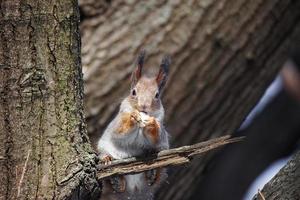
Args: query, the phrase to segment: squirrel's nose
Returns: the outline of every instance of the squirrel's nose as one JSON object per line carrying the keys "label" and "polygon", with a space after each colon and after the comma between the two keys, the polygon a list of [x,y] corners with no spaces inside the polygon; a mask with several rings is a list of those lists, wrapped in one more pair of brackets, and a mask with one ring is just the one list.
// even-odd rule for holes
{"label": "squirrel's nose", "polygon": [[140,111],[146,113],[147,115],[147,110],[146,112],[147,106],[144,104],[140,106]]}

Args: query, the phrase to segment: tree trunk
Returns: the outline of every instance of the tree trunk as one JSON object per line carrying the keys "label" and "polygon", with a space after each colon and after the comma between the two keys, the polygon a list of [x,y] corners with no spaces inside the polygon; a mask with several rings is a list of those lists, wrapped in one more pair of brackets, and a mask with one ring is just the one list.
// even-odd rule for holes
{"label": "tree trunk", "polygon": [[264,187],[262,191],[253,198],[254,200],[273,199],[300,199],[300,192],[299,188],[300,184],[300,152],[297,152],[289,162],[280,170],[278,174],[269,181]]}
{"label": "tree trunk", "polygon": [[[166,110],[166,125],[172,137],[171,145],[176,146],[184,144],[190,144],[233,132],[237,129],[249,111],[255,104],[286,59],[287,46],[300,33],[299,18],[300,1],[258,0],[251,1],[243,0],[234,1],[230,0],[186,1],[181,0],[151,1],[105,1],[81,0],[81,9],[83,16],[81,27],[83,48],[82,48],[88,130],[94,143],[117,111],[121,98],[128,94],[130,74],[133,68],[133,62],[139,50],[146,48],[149,52],[146,66],[157,66],[163,53],[169,53],[173,61],[170,76],[163,99]],[[187,167],[176,170],[170,178],[169,184],[162,188],[158,198],[168,200],[187,199],[197,192],[197,185],[201,180],[205,166],[209,160],[209,156],[205,156]]]}
{"label": "tree trunk", "polygon": [[44,0],[36,1],[5,0],[0,2],[0,115],[0,199],[92,199],[100,195],[100,187],[95,177],[95,168],[96,158],[87,139],[83,113],[82,76],[80,58],[80,40],[78,26],[79,17],[77,1],[72,0],[64,1],[55,0],[51,1]]}

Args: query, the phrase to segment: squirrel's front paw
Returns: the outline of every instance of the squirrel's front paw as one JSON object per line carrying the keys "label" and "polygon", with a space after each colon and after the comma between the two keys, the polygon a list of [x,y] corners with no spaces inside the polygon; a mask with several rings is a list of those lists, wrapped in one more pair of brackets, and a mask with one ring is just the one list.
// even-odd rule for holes
{"label": "squirrel's front paw", "polygon": [[145,123],[144,132],[145,136],[149,138],[150,139],[152,143],[157,144],[159,140],[159,135],[160,125],[154,117],[149,117]]}
{"label": "squirrel's front paw", "polygon": [[112,177],[109,179],[111,186],[114,191],[119,193],[124,192],[125,192],[126,186],[126,182],[124,176],[118,176],[116,177]]}
{"label": "squirrel's front paw", "polygon": [[104,156],[100,158],[101,162],[105,165],[108,165],[112,163],[110,162],[114,159],[109,155],[104,155]]}
{"label": "squirrel's front paw", "polygon": [[139,123],[141,120],[141,116],[139,112],[140,111],[134,110],[135,111],[131,112],[131,117],[133,121],[134,119],[134,121]]}
{"label": "squirrel's front paw", "polygon": [[132,112],[131,115],[134,120],[138,123],[138,126],[142,128],[146,126],[151,117],[148,115],[142,112],[140,112],[136,110]]}

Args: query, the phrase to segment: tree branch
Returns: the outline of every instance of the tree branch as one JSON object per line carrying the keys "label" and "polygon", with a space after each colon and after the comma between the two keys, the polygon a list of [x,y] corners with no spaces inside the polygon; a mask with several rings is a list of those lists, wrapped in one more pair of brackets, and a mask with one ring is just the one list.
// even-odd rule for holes
{"label": "tree branch", "polygon": [[229,135],[213,139],[203,142],[188,146],[184,146],[167,150],[164,150],[152,155],[142,158],[134,157],[126,159],[112,161],[112,163],[108,165],[100,164],[97,176],[100,180],[112,176],[138,173],[149,170],[163,167],[181,165],[187,163],[189,163],[194,156],[199,155],[217,148],[228,144],[237,142],[242,141],[245,137],[238,137],[232,138],[231,139]]}

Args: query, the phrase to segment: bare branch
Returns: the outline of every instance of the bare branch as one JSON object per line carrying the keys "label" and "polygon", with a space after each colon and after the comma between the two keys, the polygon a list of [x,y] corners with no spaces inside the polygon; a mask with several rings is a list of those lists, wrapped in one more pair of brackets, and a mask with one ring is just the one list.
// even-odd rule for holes
{"label": "bare branch", "polygon": [[258,189],[258,194],[259,194],[262,200],[265,200],[265,198],[261,191],[259,190]]}
{"label": "bare branch", "polygon": [[194,156],[199,155],[227,144],[242,141],[245,137],[238,137],[232,138],[231,139],[229,135],[213,139],[203,142],[188,146],[184,146],[167,150],[164,150],[146,157],[140,158],[134,157],[126,159],[120,160],[114,160],[111,164],[107,165],[99,164],[99,170],[97,176],[100,180],[112,176],[138,173],[149,170],[163,167],[181,165],[187,163],[189,163]]}

